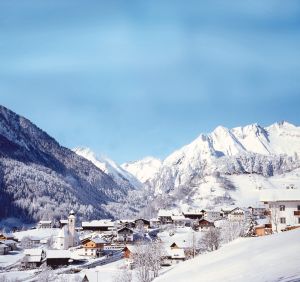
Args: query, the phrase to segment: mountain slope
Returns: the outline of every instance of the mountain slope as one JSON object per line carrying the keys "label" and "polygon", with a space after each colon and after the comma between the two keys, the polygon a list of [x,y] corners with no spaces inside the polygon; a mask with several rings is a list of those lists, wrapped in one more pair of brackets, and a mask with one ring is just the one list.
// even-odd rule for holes
{"label": "mountain slope", "polygon": [[147,157],[143,159],[138,161],[127,163],[122,164],[121,167],[136,177],[140,182],[144,183],[153,178],[158,172],[162,164],[160,160],[152,157]]}
{"label": "mountain slope", "polygon": [[20,218],[29,221],[33,221],[43,218],[60,217],[66,215],[70,209],[77,210],[80,217],[90,218],[100,216],[112,216],[106,207],[107,203],[122,201],[126,196],[129,188],[120,186],[109,176],[89,161],[70,150],[61,146],[51,137],[29,121],[0,105],[0,177],[1,189],[0,198],[1,202],[0,213],[1,218],[12,217]]}
{"label": "mountain slope", "polygon": [[[288,281],[293,282],[300,281],[300,270],[299,266],[300,258],[300,229],[258,238],[241,238],[224,246],[218,250],[210,253],[200,255],[194,259],[181,263],[153,281],[174,282],[182,282],[187,281],[187,276],[189,282],[204,281],[208,282],[219,281],[224,281],[237,282],[242,281],[246,282],[255,281],[259,282],[272,281]],[[280,253],[280,259],[277,258]]]}
{"label": "mountain slope", "polygon": [[96,166],[107,174],[111,176],[114,180],[118,184],[126,189],[141,188],[142,184],[135,177],[112,160],[105,157],[96,156],[96,154],[88,148],[83,148],[77,147],[79,148],[74,148],[73,150],[76,154],[85,158],[90,161]]}

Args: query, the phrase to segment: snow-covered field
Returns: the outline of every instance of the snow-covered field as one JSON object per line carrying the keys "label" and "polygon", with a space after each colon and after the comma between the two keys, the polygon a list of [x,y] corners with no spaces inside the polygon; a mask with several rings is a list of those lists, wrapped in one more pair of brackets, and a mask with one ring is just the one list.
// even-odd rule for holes
{"label": "snow-covered field", "polygon": [[22,253],[15,251],[11,251],[13,252],[9,252],[9,254],[5,255],[0,255],[0,268],[3,267],[5,267],[13,265],[22,259],[24,255]]}
{"label": "snow-covered field", "polygon": [[276,234],[270,236],[254,238],[241,238],[226,245],[217,251],[198,256],[194,259],[181,263],[173,269],[156,279],[155,281],[172,282],[197,282],[201,281],[210,282],[220,281],[233,282],[268,282],[280,281],[283,282],[300,281],[300,230],[295,230],[284,233]]}
{"label": "snow-covered field", "polygon": [[40,240],[45,239],[47,239],[53,236],[56,236],[60,230],[59,228],[46,228],[44,229],[32,229],[24,231],[16,232],[15,231],[14,235],[19,241],[23,240],[21,239],[28,236],[30,237],[33,237]]}

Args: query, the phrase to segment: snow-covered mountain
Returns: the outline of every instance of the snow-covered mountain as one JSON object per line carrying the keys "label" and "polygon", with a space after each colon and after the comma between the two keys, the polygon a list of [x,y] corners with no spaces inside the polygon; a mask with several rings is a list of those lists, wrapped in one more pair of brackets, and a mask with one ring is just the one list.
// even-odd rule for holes
{"label": "snow-covered mountain", "polygon": [[115,215],[107,208],[108,204],[124,202],[132,188],[117,184],[112,177],[108,175],[89,161],[70,150],[59,145],[58,142],[25,118],[18,115],[4,107],[0,105],[0,219],[12,217],[33,222],[40,219],[59,218],[66,216],[71,209],[76,210],[78,216],[88,219],[98,217],[111,217]]}
{"label": "snow-covered mountain", "polygon": [[[254,191],[268,187],[277,187],[277,183],[294,184],[294,176],[293,171],[300,167],[299,156],[300,150],[300,128],[287,122],[279,122],[265,128],[257,124],[229,129],[219,126],[211,134],[202,134],[192,142],[171,154],[158,166],[154,174],[152,174],[152,165],[148,171],[146,166],[136,165],[131,169],[131,173],[140,179],[147,178],[147,190],[154,194],[161,206],[183,206],[187,205],[191,206],[210,207],[217,205],[228,205],[240,203],[249,204],[258,199]],[[280,177],[280,182],[271,180],[275,177]],[[131,167],[123,165],[126,170]],[[293,180],[290,182],[290,175]]]}
{"label": "snow-covered mountain", "polygon": [[111,176],[114,180],[117,183],[121,186],[128,189],[136,188],[140,188],[142,187],[142,183],[134,176],[129,172],[124,169],[115,162],[112,160],[106,157],[101,156],[97,156],[91,149],[82,147],[78,147],[73,149],[74,152],[80,156],[81,156],[90,161],[96,166],[107,174]]}
{"label": "snow-covered mountain", "polygon": [[140,182],[145,183],[150,179],[154,178],[154,177],[158,172],[161,167],[162,163],[159,159],[152,157],[147,157],[143,159],[138,161],[127,163],[122,164],[121,167],[125,170],[129,172],[137,178]]}

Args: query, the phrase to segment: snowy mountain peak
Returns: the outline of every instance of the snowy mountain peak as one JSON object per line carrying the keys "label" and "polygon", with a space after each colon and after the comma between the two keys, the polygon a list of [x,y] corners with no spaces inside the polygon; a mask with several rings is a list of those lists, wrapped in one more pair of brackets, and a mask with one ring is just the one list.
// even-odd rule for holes
{"label": "snowy mountain peak", "polygon": [[152,179],[159,170],[162,165],[162,161],[158,159],[153,157],[148,156],[141,160],[122,164],[121,167],[136,177],[140,182],[144,183],[146,182],[150,179]]}
{"label": "snowy mountain peak", "polygon": [[108,158],[101,156],[96,155],[90,148],[84,147],[78,147],[73,149],[73,150],[76,154],[81,156],[90,161],[96,166],[113,178],[115,182],[124,187],[130,188],[134,187],[135,188],[140,188],[141,184],[135,177],[112,160]]}

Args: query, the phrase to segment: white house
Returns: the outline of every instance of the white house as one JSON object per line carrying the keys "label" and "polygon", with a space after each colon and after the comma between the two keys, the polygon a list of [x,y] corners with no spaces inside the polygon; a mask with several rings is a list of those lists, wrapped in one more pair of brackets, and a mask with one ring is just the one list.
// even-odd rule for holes
{"label": "white house", "polygon": [[173,215],[172,214],[171,219],[173,223],[176,227],[184,227],[187,222],[188,224],[191,220],[182,215]]}
{"label": "white house", "polygon": [[231,221],[244,221],[246,219],[247,213],[245,210],[237,207],[238,208],[235,208],[229,212],[228,216],[228,220]]}
{"label": "white house", "polygon": [[171,265],[179,263],[180,261],[184,261],[186,258],[184,251],[184,249],[178,248],[172,248],[170,247],[165,249],[165,254],[162,259],[162,265]]}
{"label": "white house", "polygon": [[37,227],[38,229],[51,228],[52,228],[52,221],[50,220],[42,220],[38,222]]}
{"label": "white house", "polygon": [[204,215],[204,219],[209,220],[207,221],[213,222],[217,220],[220,220],[222,218],[221,211],[210,210],[206,210],[208,211],[205,211]]}
{"label": "white house", "polygon": [[272,230],[276,232],[286,229],[288,227],[295,227],[300,226],[300,190],[294,189],[281,189],[273,190],[269,189],[269,190],[262,191],[260,197],[260,201],[264,203],[267,207],[269,211],[270,218],[270,222],[272,225]]}
{"label": "white house", "polygon": [[118,230],[117,231],[117,241],[120,242],[128,243],[129,242],[133,242],[133,230],[129,229],[131,228],[124,227]]}

